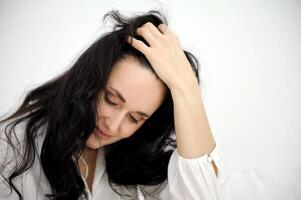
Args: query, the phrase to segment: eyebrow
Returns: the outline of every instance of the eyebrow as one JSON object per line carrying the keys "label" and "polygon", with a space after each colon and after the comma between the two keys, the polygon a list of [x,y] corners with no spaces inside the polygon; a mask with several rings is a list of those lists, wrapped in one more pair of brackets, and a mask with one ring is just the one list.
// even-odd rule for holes
{"label": "eyebrow", "polygon": [[[116,89],[112,87],[109,87],[110,89],[114,91],[119,99],[125,103],[126,103],[126,100],[125,99],[120,92]],[[145,113],[140,111],[135,111],[141,115],[146,117],[149,118],[149,115]]]}

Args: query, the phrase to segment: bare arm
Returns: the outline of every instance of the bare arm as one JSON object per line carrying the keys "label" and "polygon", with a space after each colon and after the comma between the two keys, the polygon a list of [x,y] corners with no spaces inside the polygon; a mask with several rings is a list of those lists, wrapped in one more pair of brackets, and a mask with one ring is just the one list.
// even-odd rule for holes
{"label": "bare arm", "polygon": [[175,128],[176,132],[177,140],[178,151],[181,156],[188,158],[196,158],[210,153],[214,149],[215,143],[208,121],[203,104],[202,98],[199,90],[198,85],[195,80],[195,84],[190,87],[182,88],[175,88],[171,89],[171,92],[174,104],[174,112]]}
{"label": "bare arm", "polygon": [[[210,153],[215,148],[215,143],[206,115],[197,81],[195,76],[180,44],[180,42],[176,34],[169,29],[165,24],[161,24],[157,27],[150,23],[146,23],[141,27],[137,29],[137,33],[143,37],[150,45],[149,47],[143,43],[143,42],[132,37],[127,39],[130,44],[144,54],[150,62],[153,68],[162,81],[168,86],[171,91],[174,105],[174,117],[177,140],[178,151],[180,155],[186,158],[196,158]],[[216,169],[215,164],[213,169]]]}

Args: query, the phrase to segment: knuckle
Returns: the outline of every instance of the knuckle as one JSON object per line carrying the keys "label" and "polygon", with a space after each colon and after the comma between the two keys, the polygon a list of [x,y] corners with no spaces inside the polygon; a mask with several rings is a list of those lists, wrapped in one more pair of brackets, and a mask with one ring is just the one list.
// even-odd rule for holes
{"label": "knuckle", "polygon": [[137,45],[142,46],[143,42],[139,40],[137,40]]}
{"label": "knuckle", "polygon": [[137,46],[140,47],[138,48],[142,50],[145,46],[145,45],[142,41],[138,41],[137,44]]}
{"label": "knuckle", "polygon": [[147,27],[151,27],[153,24],[150,22],[146,22],[148,23],[145,23],[146,28]]}
{"label": "knuckle", "polygon": [[140,27],[136,29],[136,33],[140,33],[141,29]]}
{"label": "knuckle", "polygon": [[166,24],[163,23],[159,24],[158,28],[159,27],[164,27],[164,25]]}
{"label": "knuckle", "polygon": [[144,34],[145,34],[147,30],[146,31],[145,27],[140,27],[137,29],[137,33]]}
{"label": "knuckle", "polygon": [[168,27],[163,23],[162,23],[157,27],[160,27],[162,29],[166,29]]}

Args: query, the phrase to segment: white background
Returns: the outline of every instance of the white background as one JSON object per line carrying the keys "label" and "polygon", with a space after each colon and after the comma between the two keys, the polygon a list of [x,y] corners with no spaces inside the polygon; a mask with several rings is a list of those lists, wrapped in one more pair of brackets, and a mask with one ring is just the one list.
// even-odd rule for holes
{"label": "white background", "polygon": [[[199,59],[201,66],[202,92],[209,121],[216,139],[219,145],[222,157],[229,169],[242,172],[253,170],[258,170],[274,173],[298,172],[300,179],[301,169],[300,143],[301,135],[301,105],[301,68],[301,2],[292,0],[274,1],[238,1],[233,0],[221,1],[213,0],[209,1],[177,1],[173,0],[161,1],[125,1],[74,1],[30,1],[0,0],[0,115],[10,112],[20,104],[27,91],[52,78],[69,67],[71,63],[87,45],[103,32],[102,17],[108,10],[115,9],[131,14],[158,8],[166,12],[171,29],[179,36],[183,47],[193,53]],[[296,183],[301,183],[299,178]]]}

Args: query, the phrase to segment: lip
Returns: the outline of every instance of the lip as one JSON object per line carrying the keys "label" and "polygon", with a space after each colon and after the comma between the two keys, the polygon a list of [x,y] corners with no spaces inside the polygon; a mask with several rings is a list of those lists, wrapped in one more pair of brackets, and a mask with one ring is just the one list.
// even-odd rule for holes
{"label": "lip", "polygon": [[113,136],[110,135],[105,133],[102,131],[101,131],[99,127],[95,127],[95,129],[97,133],[101,138],[105,139],[113,137]]}

